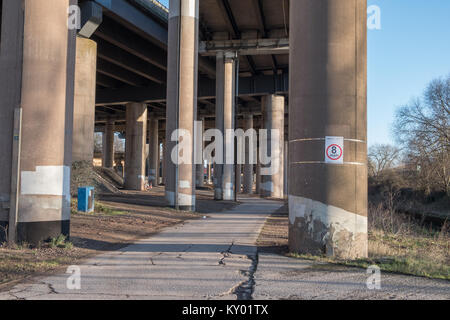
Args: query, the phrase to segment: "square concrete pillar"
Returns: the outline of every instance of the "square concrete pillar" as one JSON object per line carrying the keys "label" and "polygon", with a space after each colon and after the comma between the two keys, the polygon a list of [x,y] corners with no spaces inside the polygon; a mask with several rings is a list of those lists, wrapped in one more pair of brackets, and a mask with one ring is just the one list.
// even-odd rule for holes
{"label": "square concrete pillar", "polygon": [[105,131],[103,132],[102,149],[102,166],[106,168],[113,168],[115,159],[114,157],[115,153],[114,147],[115,131],[115,121],[112,119],[107,119],[105,127]]}
{"label": "square concrete pillar", "polygon": [[94,142],[95,110],[97,48],[96,42],[82,37],[77,37],[76,52],[75,80],[74,99],[74,114],[73,137],[73,147],[72,145],[73,162],[87,162],[91,165],[93,164]]}

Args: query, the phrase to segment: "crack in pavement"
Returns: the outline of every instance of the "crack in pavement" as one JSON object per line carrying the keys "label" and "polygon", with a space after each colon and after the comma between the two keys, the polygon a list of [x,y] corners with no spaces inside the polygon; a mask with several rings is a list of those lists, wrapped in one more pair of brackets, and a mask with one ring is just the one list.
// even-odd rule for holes
{"label": "crack in pavement", "polygon": [[259,258],[258,252],[254,255],[247,255],[247,258],[251,260],[252,262],[249,270],[243,272],[244,275],[248,276],[248,280],[242,282],[235,287],[233,294],[236,294],[238,300],[253,300],[252,296],[254,291],[255,286],[255,282],[254,275],[256,272],[258,266]]}
{"label": "crack in pavement", "polygon": [[222,258],[219,260],[218,264],[221,265],[226,265],[226,262],[225,264],[224,260],[229,257],[232,252],[231,251],[231,250],[234,245],[234,239],[231,244],[228,248],[227,250],[221,252],[220,254],[222,254]]}

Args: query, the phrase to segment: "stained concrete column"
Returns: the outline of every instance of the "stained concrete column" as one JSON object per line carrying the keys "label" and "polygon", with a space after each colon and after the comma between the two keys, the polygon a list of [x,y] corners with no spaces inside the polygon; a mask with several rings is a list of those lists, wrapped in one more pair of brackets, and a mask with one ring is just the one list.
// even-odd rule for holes
{"label": "stained concrete column", "polygon": [[162,159],[161,163],[162,167],[162,175],[161,180],[163,185],[166,185],[166,154],[165,150],[166,146],[166,140],[164,137],[162,140]]}
{"label": "stained concrete column", "polygon": [[102,166],[106,168],[114,168],[114,158],[115,152],[114,148],[115,126],[115,121],[112,119],[107,119],[105,127],[105,131],[103,132],[102,149]]}
{"label": "stained concrete column", "polygon": [[[236,56],[232,53],[227,53],[219,52],[216,58],[216,129],[220,130],[223,134],[224,139],[223,148],[223,164],[216,164],[214,168],[215,196],[215,200],[234,200],[234,181],[235,177],[234,170],[234,149],[231,145],[232,141],[227,141],[226,136],[227,130],[234,130],[235,126],[235,119],[236,73]],[[226,163],[231,161],[229,159],[233,159],[232,163]]]}
{"label": "stained concrete column", "polygon": [[[170,0],[169,25],[168,58],[166,137],[167,145],[165,157],[166,165],[166,198],[171,206],[181,210],[195,211],[195,190],[194,137],[194,121],[197,115],[197,104],[198,24],[199,4],[198,0]],[[178,153],[176,147],[179,140],[183,140],[179,147]]]}
{"label": "stained concrete column", "polygon": [[[48,0],[46,1],[3,1],[0,73],[1,80],[0,99],[0,143],[2,150],[0,157],[0,202],[0,221],[5,221],[7,213],[4,209],[10,207],[8,203],[12,180],[18,179],[17,212],[11,210],[9,218],[12,223],[17,222],[17,229],[10,225],[9,232],[17,231],[17,242],[23,241],[34,244],[60,234],[69,235],[70,217],[70,176],[72,160],[72,143],[76,32],[67,28],[67,9],[70,4],[69,0]],[[20,131],[21,141],[20,152],[18,159],[18,170],[11,174],[14,108],[22,107],[22,119]],[[18,140],[19,125],[15,131],[14,140]]]}
{"label": "stained concrete column", "polygon": [[77,37],[76,44],[76,64],[75,68],[74,111],[73,144],[72,148],[73,162],[85,161],[91,165],[93,164],[94,142],[95,110],[96,76],[97,46],[96,42],[82,37]]}
{"label": "stained concrete column", "polygon": [[148,138],[149,144],[148,169],[148,179],[149,185],[156,186],[158,185],[159,167],[159,139],[158,135],[159,123],[157,118],[151,113],[149,121]]}
{"label": "stained concrete column", "polygon": [[283,190],[284,198],[287,198],[288,194],[289,176],[289,150],[288,152],[289,144],[288,139],[285,138],[284,147],[284,173]]}
{"label": "stained concrete column", "polygon": [[[262,98],[262,107],[263,125],[267,132],[267,149],[266,154],[272,158],[270,164],[263,164],[261,182],[261,195],[265,197],[283,198],[284,176],[284,116],[285,100],[283,96],[269,95]],[[265,174],[264,170],[268,170],[266,169],[271,168],[269,172]]]}
{"label": "stained concrete column", "polygon": [[[253,194],[253,182],[254,164],[250,162],[250,155],[253,150],[250,150],[250,145],[246,140],[245,145],[245,161],[243,172],[243,194]],[[244,129],[245,131],[253,129],[253,114],[244,114]]]}
{"label": "stained concrete column", "polygon": [[[196,164],[196,186],[199,187],[204,187],[204,169],[203,154],[204,146],[203,135],[199,133],[198,138],[198,139],[197,143],[201,144],[201,150],[202,148],[201,156],[199,153],[199,159],[197,159],[203,163],[200,164]],[[204,129],[204,117],[198,117],[198,121],[200,124],[203,131]]]}
{"label": "stained concrete column", "polygon": [[125,153],[125,174],[124,185],[126,190],[137,190],[142,191],[145,187],[145,163],[146,161],[145,154],[147,127],[147,105],[140,103],[131,103],[126,105],[126,130]]}
{"label": "stained concrete column", "polygon": [[[290,2],[290,69],[297,71],[290,73],[289,151],[290,155],[289,208],[289,246],[291,251],[304,253],[323,254],[344,258],[367,257],[367,139],[366,116],[367,68],[367,0],[344,1],[336,0],[310,1],[298,0]],[[341,155],[344,163],[329,163],[325,154],[325,141],[327,136],[338,137],[344,141]]]}
{"label": "stained concrete column", "polygon": [[255,193],[259,195],[261,194],[261,165],[259,161],[258,162],[256,166],[255,183]]}
{"label": "stained concrete column", "polygon": [[207,168],[207,183],[210,184],[212,183],[212,164],[210,163],[208,163]]}

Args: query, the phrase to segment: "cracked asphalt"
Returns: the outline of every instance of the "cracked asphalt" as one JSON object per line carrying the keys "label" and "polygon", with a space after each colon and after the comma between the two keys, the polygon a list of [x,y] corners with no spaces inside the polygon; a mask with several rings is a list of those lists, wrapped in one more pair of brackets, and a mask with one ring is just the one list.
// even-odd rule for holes
{"label": "cracked asphalt", "polygon": [[381,274],[381,290],[369,290],[366,285],[368,276],[364,269],[322,264],[316,262],[292,258],[268,252],[259,252],[255,244],[263,224],[268,216],[283,206],[283,202],[252,198],[240,199],[241,204],[231,210],[220,213],[211,214],[205,219],[194,220],[168,229],[150,238],[139,241],[118,251],[104,253],[88,260],[81,266],[81,290],[69,290],[66,284],[70,274],[59,274],[43,278],[36,278],[30,282],[19,284],[7,292],[0,292],[0,299],[59,300],[63,299],[102,300],[110,299],[131,300],[154,299],[187,299],[191,300],[220,299],[412,299],[441,299],[450,300],[450,282],[396,274]]}
{"label": "cracked asphalt", "polygon": [[268,215],[282,207],[283,202],[264,200],[257,198],[246,198],[234,209],[220,213],[209,214],[206,219],[193,220],[181,225],[166,230],[148,239],[144,239],[117,251],[104,253],[88,260],[80,266],[81,276],[81,290],[68,290],[66,283],[71,274],[60,274],[33,280],[29,283],[18,284],[8,292],[0,293],[0,299],[36,299],[40,300],[65,299],[250,299],[253,288],[253,276],[257,263],[257,249],[255,242]]}

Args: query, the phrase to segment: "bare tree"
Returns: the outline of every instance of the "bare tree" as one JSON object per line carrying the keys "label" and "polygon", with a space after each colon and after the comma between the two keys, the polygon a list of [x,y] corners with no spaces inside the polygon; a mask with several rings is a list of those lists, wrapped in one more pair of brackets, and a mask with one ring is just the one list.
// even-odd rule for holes
{"label": "bare tree", "polygon": [[400,149],[394,146],[387,144],[378,144],[369,148],[368,156],[369,160],[369,174],[371,177],[378,178],[384,171],[388,169],[392,169],[398,162],[400,155]]}
{"label": "bare tree", "polygon": [[416,173],[417,185],[428,193],[434,190],[443,191],[450,195],[450,159],[449,155],[450,151],[450,75],[445,79],[437,79],[432,81],[426,89],[422,99],[417,99],[413,101],[408,105],[402,107],[397,111],[395,124],[394,128],[398,139],[405,149],[405,160]]}

